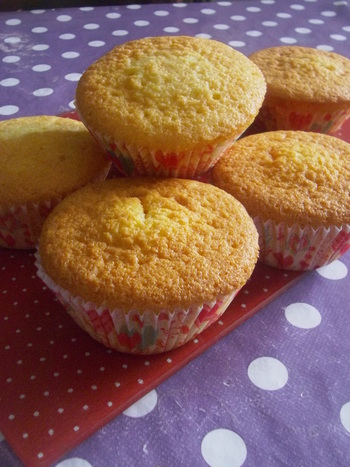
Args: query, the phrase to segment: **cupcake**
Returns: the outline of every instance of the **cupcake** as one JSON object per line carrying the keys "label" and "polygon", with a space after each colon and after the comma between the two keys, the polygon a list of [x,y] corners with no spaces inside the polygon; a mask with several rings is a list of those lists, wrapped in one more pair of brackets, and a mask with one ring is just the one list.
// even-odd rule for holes
{"label": "cupcake", "polygon": [[242,205],[230,195],[212,185],[194,180],[126,177],[112,179],[85,187],[68,196],[54,209],[45,222],[40,239],[37,257],[38,274],[65,307],[76,323],[98,341],[108,347],[125,353],[142,354],[160,353],[182,345],[200,333],[219,318],[237,293],[250,277],[258,257],[258,235],[253,222]]}
{"label": "cupcake", "polygon": [[249,57],[262,71],[266,80],[267,88],[265,100],[255,123],[260,123],[262,127],[268,131],[279,130],[299,130],[324,133],[336,132],[350,115],[350,59],[335,53],[311,48],[296,46],[278,46],[257,51]]}
{"label": "cupcake", "polygon": [[23,249],[35,248],[43,222],[51,210],[64,196],[90,182],[105,179],[111,165],[108,158],[94,140],[81,122],[53,116],[40,116],[36,117],[25,117],[1,121],[0,123],[0,247]]}
{"label": "cupcake", "polygon": [[212,167],[226,148],[230,146],[253,121],[263,101],[266,89],[265,81],[259,68],[245,56],[225,44],[213,40],[181,36],[161,36],[131,41],[116,47],[94,63],[83,74],[76,89],[76,107],[80,118],[102,146],[108,151],[119,170],[125,175],[195,178]]}
{"label": "cupcake", "polygon": [[341,256],[350,247],[350,144],[332,136],[310,132],[294,131],[275,131],[244,137],[225,153],[213,170],[213,183],[234,196],[242,203],[253,218],[259,234],[260,261],[271,266],[284,269],[303,270],[315,269],[331,262]]}

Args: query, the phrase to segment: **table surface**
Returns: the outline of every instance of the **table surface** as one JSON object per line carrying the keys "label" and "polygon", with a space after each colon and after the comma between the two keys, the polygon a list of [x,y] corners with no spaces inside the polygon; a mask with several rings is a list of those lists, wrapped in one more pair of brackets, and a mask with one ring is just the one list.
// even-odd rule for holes
{"label": "table surface", "polygon": [[[303,466],[350,466],[350,348],[349,279],[350,253],[330,265],[305,275],[298,283],[138,401],[52,465],[56,467],[155,466]],[[116,45],[132,39],[155,35],[188,35],[212,38],[226,43],[247,55],[263,47],[285,44],[298,44],[337,52],[350,58],[350,2],[343,0],[297,0],[293,3],[282,0],[239,0],[213,3],[177,3],[56,9],[0,13],[0,120],[29,115],[49,114],[54,115],[74,109],[74,94],[77,81],[88,65]],[[0,466],[22,466],[22,462],[14,453],[4,437],[0,435]]]}

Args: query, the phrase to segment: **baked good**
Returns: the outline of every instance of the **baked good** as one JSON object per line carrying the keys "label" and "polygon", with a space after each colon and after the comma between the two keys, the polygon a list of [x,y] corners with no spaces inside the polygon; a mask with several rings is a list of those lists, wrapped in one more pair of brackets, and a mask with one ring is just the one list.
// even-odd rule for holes
{"label": "baked good", "polygon": [[277,131],[257,134],[243,138],[225,153],[213,170],[213,183],[234,196],[242,203],[253,218],[259,234],[260,260],[269,265],[286,269],[304,270],[317,268],[331,262],[345,252],[350,247],[350,144],[330,135],[299,131]]}
{"label": "baked good", "polygon": [[224,44],[214,40],[183,36],[161,36],[130,41],[116,47],[96,61],[83,73],[76,90],[76,107],[80,118],[105,149],[109,152],[120,171],[127,175],[148,175],[193,178],[209,169],[220,156],[253,121],[263,101],[266,89],[264,78],[257,66],[241,53]]}
{"label": "baked good", "polygon": [[327,133],[336,132],[350,115],[350,60],[342,55],[313,48],[297,46],[279,46],[259,50],[248,57],[262,70],[266,80],[267,88],[266,97],[256,122],[262,122],[266,130],[300,130]]}
{"label": "baked good", "polygon": [[111,163],[106,155],[92,138],[82,123],[75,120],[52,116],[37,116],[16,118],[0,122],[0,246],[11,248],[34,248],[37,242],[42,224],[51,209],[66,195],[76,189],[90,182],[104,179],[108,173]]}
{"label": "baked good", "polygon": [[126,353],[147,354],[163,352],[182,345],[219,318],[238,291],[248,280],[256,263],[258,252],[258,236],[253,222],[241,204],[227,193],[209,184],[187,179],[136,178],[128,177],[112,179],[85,187],[68,196],[54,209],[45,222],[39,242],[38,274],[55,293],[76,322],[94,338],[107,346]]}

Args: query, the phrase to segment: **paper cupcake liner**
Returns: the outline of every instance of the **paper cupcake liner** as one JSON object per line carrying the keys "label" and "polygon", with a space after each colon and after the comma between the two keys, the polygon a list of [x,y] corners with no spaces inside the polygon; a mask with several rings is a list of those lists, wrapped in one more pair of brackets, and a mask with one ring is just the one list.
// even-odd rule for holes
{"label": "paper cupcake liner", "polygon": [[193,179],[206,172],[212,168],[227,148],[231,146],[239,137],[241,133],[235,135],[231,138],[215,145],[208,145],[200,149],[189,151],[167,153],[160,150],[152,150],[146,147],[140,148],[133,144],[127,144],[120,141],[111,139],[92,128],[87,127],[95,139],[100,145],[109,155],[113,163],[122,174],[126,176],[149,176],[183,178],[189,178]]}
{"label": "paper cupcake liner", "polygon": [[295,130],[315,132],[327,134],[338,131],[346,120],[350,117],[350,111],[343,108],[339,110],[320,109],[316,111],[314,108],[308,108],[306,104],[304,108],[294,108],[288,102],[286,106],[270,104],[264,104],[256,120],[261,123],[267,131],[284,130]]}
{"label": "paper cupcake liner", "polygon": [[238,292],[238,290],[226,296],[220,296],[217,300],[187,309],[163,310],[156,313],[151,310],[140,312],[136,310],[131,310],[126,313],[118,308],[111,310],[86,301],[82,297],[73,296],[70,292],[56,284],[46,273],[41,263],[39,253],[36,253],[37,274],[55,295],[75,322],[93,338],[107,347],[125,353],[143,355],[161,353],[174,349],[184,344],[206,329],[210,325],[219,319]]}
{"label": "paper cupcake liner", "polygon": [[350,225],[347,224],[340,227],[335,226],[314,228],[308,225],[303,228],[297,225],[289,226],[284,223],[276,223],[271,220],[264,221],[259,217],[255,217],[254,222],[259,234],[259,241],[260,253],[259,260],[263,263],[276,268],[292,270],[312,270],[328,264],[335,260],[345,253],[350,247]]}
{"label": "paper cupcake liner", "polygon": [[[15,205],[7,207],[0,205],[0,247],[15,249],[34,249],[38,241],[43,224],[49,214],[53,209],[65,196],[61,197],[56,197],[37,203],[31,202],[17,206]],[[95,175],[90,182],[104,181],[111,167],[107,166],[104,170]]]}

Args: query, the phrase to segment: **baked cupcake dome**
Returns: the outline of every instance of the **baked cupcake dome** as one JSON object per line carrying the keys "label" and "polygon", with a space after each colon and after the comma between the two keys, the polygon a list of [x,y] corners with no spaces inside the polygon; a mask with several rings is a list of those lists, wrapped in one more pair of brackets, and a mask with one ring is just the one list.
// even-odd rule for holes
{"label": "baked cupcake dome", "polygon": [[127,175],[147,175],[185,177],[194,177],[209,169],[224,151],[253,121],[263,101],[266,89],[264,78],[258,67],[246,57],[225,44],[213,40],[182,36],[162,36],[131,41],[116,47],[94,63],[83,73],[76,90],[76,105],[80,118],[111,155],[119,169]]}
{"label": "baked cupcake dome", "polygon": [[331,262],[342,254],[350,247],[350,144],[329,135],[298,131],[277,131],[263,133],[243,138],[227,151],[213,170],[213,183],[239,199],[254,219],[259,233],[260,260],[275,267],[300,270],[317,268]]}
{"label": "baked cupcake dome", "polygon": [[182,345],[217,319],[224,311],[234,296],[250,277],[256,262],[258,253],[258,238],[254,224],[241,204],[225,192],[211,185],[191,180],[154,178],[118,178],[90,185],[70,195],[58,205],[45,222],[39,244],[42,269],[39,265],[39,274],[67,308],[77,323],[99,341],[108,346],[124,352],[141,353],[158,353]]}
{"label": "baked cupcake dome", "polygon": [[267,130],[302,130],[326,133],[337,131],[350,115],[350,59],[336,53],[300,46],[279,46],[259,50],[248,57],[263,71],[267,86],[267,90],[265,100],[258,118],[263,122]]}
{"label": "baked cupcake dome", "polygon": [[32,248],[36,245],[42,224],[51,209],[66,195],[91,181],[101,180],[105,178],[111,165],[103,150],[98,146],[82,123],[74,120],[52,116],[40,116],[36,117],[25,117],[1,121],[0,123],[0,246],[15,248]]}

